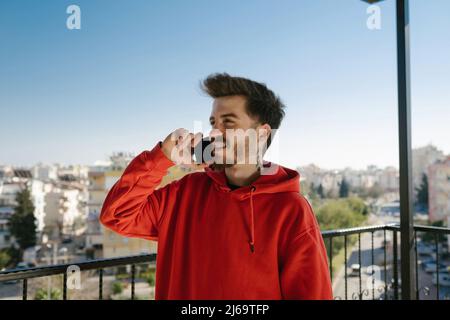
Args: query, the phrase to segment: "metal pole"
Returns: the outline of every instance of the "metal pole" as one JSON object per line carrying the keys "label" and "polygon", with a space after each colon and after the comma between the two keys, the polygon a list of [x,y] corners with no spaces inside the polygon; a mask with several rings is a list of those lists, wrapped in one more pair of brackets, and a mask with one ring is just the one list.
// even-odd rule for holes
{"label": "metal pole", "polygon": [[397,0],[396,8],[397,22],[397,54],[398,84],[398,113],[399,147],[400,187],[400,227],[401,241],[400,245],[401,249],[401,275],[402,299],[409,300],[416,298],[415,277],[416,273],[414,259],[413,208],[412,168],[411,153],[411,97],[410,74],[410,45],[409,6],[409,0]]}

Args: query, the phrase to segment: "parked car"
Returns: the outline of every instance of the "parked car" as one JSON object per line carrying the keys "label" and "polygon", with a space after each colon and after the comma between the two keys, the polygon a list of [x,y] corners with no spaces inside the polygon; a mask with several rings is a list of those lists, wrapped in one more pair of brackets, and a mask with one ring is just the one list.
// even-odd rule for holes
{"label": "parked car", "polygon": [[417,246],[417,250],[420,256],[421,255],[430,255],[436,252],[436,250],[434,246],[429,245],[421,243],[420,242]]}
{"label": "parked car", "polygon": [[418,262],[424,269],[426,265],[432,263],[436,263],[436,260],[432,258],[430,258],[423,260],[419,260]]}
{"label": "parked car", "polygon": [[73,239],[71,238],[64,238],[62,241],[63,244],[69,244],[73,242]]}
{"label": "parked car", "polygon": [[430,273],[435,272],[437,268],[438,268],[444,272],[447,268],[446,266],[440,263],[438,264],[440,265],[435,265],[437,264],[432,262],[425,265],[425,272]]}
{"label": "parked car", "polygon": [[360,274],[361,267],[360,264],[352,264],[350,268],[350,272],[349,276],[359,276]]}
{"label": "parked car", "polygon": [[[447,273],[442,273],[444,274],[439,274],[439,286],[449,287],[450,285],[450,275]],[[437,285],[437,274],[435,273],[433,274],[432,283],[435,285]]]}

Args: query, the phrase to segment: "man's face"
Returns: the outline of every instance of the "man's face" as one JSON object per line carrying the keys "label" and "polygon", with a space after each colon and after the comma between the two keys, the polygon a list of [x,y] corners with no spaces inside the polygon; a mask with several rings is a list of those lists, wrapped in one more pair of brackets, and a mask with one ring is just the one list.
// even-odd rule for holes
{"label": "man's face", "polygon": [[[232,165],[242,159],[239,163],[243,160],[247,163],[253,163],[249,157],[250,154],[255,155],[255,149],[249,146],[255,145],[261,137],[257,135],[262,133],[259,129],[271,130],[268,124],[261,125],[258,120],[248,114],[246,110],[246,97],[236,95],[216,98],[213,103],[210,119],[212,130],[210,134],[212,138],[222,135],[223,144],[216,140],[214,144],[214,151],[216,159],[223,159],[223,163]],[[239,138],[227,139],[227,134],[230,134],[232,131],[238,137],[244,138],[245,144],[239,144]],[[255,139],[250,138],[247,134],[251,133],[253,129]],[[239,152],[244,158],[237,157]],[[233,164],[230,164],[230,156],[231,158]]]}

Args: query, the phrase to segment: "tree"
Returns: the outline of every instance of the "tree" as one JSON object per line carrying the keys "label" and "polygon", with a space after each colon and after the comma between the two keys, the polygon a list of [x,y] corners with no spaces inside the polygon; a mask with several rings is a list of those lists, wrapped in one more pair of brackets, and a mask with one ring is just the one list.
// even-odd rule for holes
{"label": "tree", "polygon": [[62,295],[60,290],[51,288],[50,291],[50,299],[48,289],[41,288],[36,291],[34,299],[37,300],[60,300]]}
{"label": "tree", "polygon": [[36,220],[34,214],[34,206],[31,199],[30,189],[26,188],[21,191],[17,193],[16,198],[17,205],[16,205],[14,214],[10,218],[8,225],[11,234],[16,240],[19,246],[20,254],[22,258],[23,252],[26,248],[36,245]]}
{"label": "tree", "polygon": [[8,269],[13,267],[18,264],[21,260],[20,251],[13,246],[10,247],[1,249],[0,252],[0,270],[4,268]]}
{"label": "tree", "polygon": [[342,181],[340,184],[339,192],[339,196],[340,198],[344,198],[348,197],[349,193],[349,189],[350,187],[348,183],[344,177]]}
{"label": "tree", "polygon": [[155,276],[154,272],[150,272],[152,273],[149,273],[149,275],[147,279],[147,283],[151,286],[154,286],[155,284]]}
{"label": "tree", "polygon": [[119,294],[123,292],[123,286],[121,282],[117,281],[115,282],[113,282],[112,287],[113,294],[115,295]]}
{"label": "tree", "polygon": [[426,174],[424,172],[422,175],[422,180],[421,185],[417,188],[416,189],[417,194],[416,195],[416,199],[417,204],[423,205],[427,207],[428,207],[429,196],[428,195],[428,179]]}
{"label": "tree", "polygon": [[307,182],[303,180],[304,181],[300,181],[300,191],[304,196],[311,197],[312,195],[312,183],[311,185],[307,183]]}
{"label": "tree", "polygon": [[[350,198],[333,200],[329,200],[315,211],[321,230],[327,230],[347,228],[361,226],[367,219],[367,215],[368,209],[363,200],[354,196]],[[344,237],[333,237],[332,256],[333,256],[339,252],[339,250],[343,248],[344,244]],[[350,244],[355,239],[350,236],[349,237]],[[327,252],[329,249],[328,244],[327,246]],[[332,254],[329,251],[328,254]]]}
{"label": "tree", "polygon": [[320,183],[317,189],[317,193],[321,199],[324,199],[325,197],[324,190],[322,184]]}
{"label": "tree", "polygon": [[[436,236],[438,241],[439,242],[445,242],[446,240],[446,235],[444,234],[427,232],[423,234],[422,239],[425,242],[432,243],[434,244],[436,240]],[[431,223],[431,226],[436,227],[445,227],[444,221],[440,220],[439,221],[435,221]]]}
{"label": "tree", "polygon": [[378,198],[382,196],[384,191],[378,182],[376,182],[368,189],[367,194],[367,196],[371,198]]}
{"label": "tree", "polygon": [[8,266],[11,259],[11,257],[9,255],[6,250],[0,250],[0,271]]}

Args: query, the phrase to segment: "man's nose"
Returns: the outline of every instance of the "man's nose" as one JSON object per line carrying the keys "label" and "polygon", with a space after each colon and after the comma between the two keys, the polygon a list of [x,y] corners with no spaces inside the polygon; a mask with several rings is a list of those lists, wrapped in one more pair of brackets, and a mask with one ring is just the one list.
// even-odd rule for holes
{"label": "man's nose", "polygon": [[224,132],[225,130],[224,125],[222,123],[218,122],[214,123],[211,127],[212,127],[212,130],[218,130]]}
{"label": "man's nose", "polygon": [[225,135],[225,130],[222,130],[217,128],[213,128],[210,132],[209,135],[212,139],[213,138],[220,136],[224,137]]}

